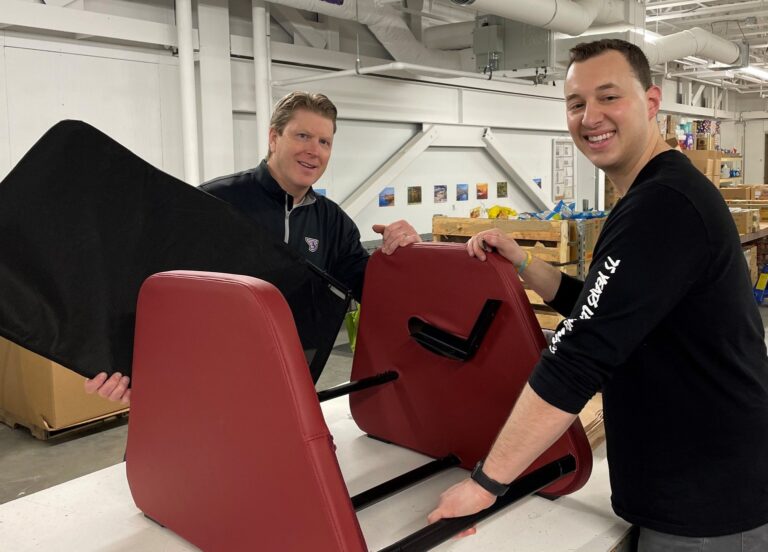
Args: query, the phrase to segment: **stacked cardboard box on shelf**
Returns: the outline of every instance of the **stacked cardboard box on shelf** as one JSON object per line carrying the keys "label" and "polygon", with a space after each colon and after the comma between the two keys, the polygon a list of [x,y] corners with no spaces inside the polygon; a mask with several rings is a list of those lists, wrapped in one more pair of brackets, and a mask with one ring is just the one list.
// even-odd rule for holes
{"label": "stacked cardboard box on shelf", "polygon": [[[538,259],[551,263],[567,274],[578,276],[579,263],[583,262],[584,272],[588,269],[596,241],[604,223],[605,218],[597,218],[579,221],[573,220],[519,220],[464,218],[434,216],[432,225],[433,241],[466,242],[472,236],[481,231],[496,228],[518,241],[520,245]],[[546,305],[541,297],[532,290],[526,290],[527,295],[542,328],[555,329],[562,319],[560,315]],[[584,250],[580,259],[579,240],[583,238]]]}
{"label": "stacked cardboard box on shelf", "polygon": [[736,225],[739,234],[742,235],[753,233],[760,230],[760,222],[761,218],[759,209],[748,209],[737,207],[730,207],[732,216]]}
{"label": "stacked cardboard box on shelf", "polygon": [[712,150],[686,150],[682,152],[688,157],[692,164],[708,178],[715,186],[720,187],[720,180],[721,160],[722,156],[721,152]]}
{"label": "stacked cardboard box on shelf", "polygon": [[737,186],[720,187],[720,191],[723,197],[727,200],[751,200],[755,199],[755,194],[756,190],[755,186],[749,185],[735,185]]}
{"label": "stacked cardboard box on shelf", "polygon": [[128,412],[125,405],[84,393],[85,378],[55,363],[25,349],[5,339],[0,337],[0,421],[11,427],[24,426],[38,439],[46,439],[68,430]]}
{"label": "stacked cardboard box on shelf", "polygon": [[610,179],[606,177],[605,179],[604,196],[604,210],[611,210],[616,204],[620,198],[619,194],[615,186]]}
{"label": "stacked cardboard box on shelf", "polygon": [[757,282],[758,274],[758,245],[753,245],[742,249],[750,272],[750,276],[751,282],[753,286]]}

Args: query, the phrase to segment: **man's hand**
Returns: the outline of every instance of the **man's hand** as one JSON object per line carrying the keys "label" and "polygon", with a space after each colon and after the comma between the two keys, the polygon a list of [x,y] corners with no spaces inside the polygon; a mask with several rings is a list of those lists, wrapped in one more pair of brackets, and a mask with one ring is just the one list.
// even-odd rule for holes
{"label": "man's hand", "polygon": [[382,234],[383,238],[383,243],[381,248],[383,253],[389,255],[393,253],[398,247],[402,247],[414,243],[421,242],[420,236],[410,224],[404,220],[399,220],[388,225],[378,224],[374,224],[372,228],[374,232]]}
{"label": "man's hand", "polygon": [[112,401],[119,401],[127,405],[130,404],[130,395],[131,391],[127,388],[131,379],[127,376],[123,376],[118,372],[114,373],[110,378],[104,371],[93,378],[86,380],[84,385],[86,393],[91,394],[96,393],[102,397]]}
{"label": "man's hand", "polygon": [[480,260],[485,261],[487,257],[487,253],[493,248],[501,255],[516,266],[523,262],[526,257],[526,253],[514,239],[507,237],[504,233],[497,229],[490,229],[479,233],[472,237],[467,243],[467,248],[468,254],[472,257],[476,257]]}
{"label": "man's hand", "polygon": [[[449,488],[441,494],[438,507],[429,514],[427,519],[429,523],[433,523],[441,519],[466,516],[479,512],[489,507],[496,501],[496,497],[485,490],[469,478]],[[476,534],[476,528],[472,527],[458,534],[457,539]]]}

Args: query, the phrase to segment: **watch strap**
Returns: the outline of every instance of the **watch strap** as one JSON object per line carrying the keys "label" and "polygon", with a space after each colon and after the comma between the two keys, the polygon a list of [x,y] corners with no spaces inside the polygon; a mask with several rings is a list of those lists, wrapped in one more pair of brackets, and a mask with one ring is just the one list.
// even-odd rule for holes
{"label": "watch strap", "polygon": [[485,474],[483,470],[484,460],[480,460],[473,469],[470,476],[475,482],[488,492],[498,497],[504,495],[510,487],[508,485],[501,483],[491,478]]}

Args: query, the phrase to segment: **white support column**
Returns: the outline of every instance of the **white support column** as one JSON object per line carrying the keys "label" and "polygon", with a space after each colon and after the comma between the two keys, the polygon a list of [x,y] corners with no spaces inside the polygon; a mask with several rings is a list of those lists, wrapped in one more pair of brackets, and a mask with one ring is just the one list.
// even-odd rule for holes
{"label": "white support column", "polygon": [[439,132],[433,125],[425,125],[422,130],[413,137],[384,163],[378,170],[344,200],[339,204],[353,220],[371,200],[372,194],[377,194],[380,187],[388,185],[437,139]]}
{"label": "white support column", "polygon": [[9,116],[6,86],[7,80],[5,56],[5,36],[0,32],[0,181],[7,175],[11,168],[10,141]]}
{"label": "white support column", "polygon": [[269,27],[269,17],[264,0],[252,0],[253,35],[257,128],[257,152],[260,159],[266,157],[268,150],[268,138],[272,99],[271,94],[270,71],[269,38],[270,34]]}
{"label": "white support column", "polygon": [[199,59],[201,107],[201,137],[203,180],[209,180],[219,176],[233,173],[235,169],[232,94],[232,78],[230,62],[230,34],[228,0],[198,0],[198,20],[200,43]]}
{"label": "white support column", "polygon": [[191,0],[176,0],[176,21],[179,49],[179,68],[183,142],[184,150],[184,178],[187,183],[196,186],[200,184],[199,171],[199,162],[196,93],[194,54],[192,38],[192,9]]}
{"label": "white support column", "polygon": [[490,128],[487,128],[483,136],[483,141],[489,154],[524,194],[529,199],[530,199],[539,210],[544,210],[552,207],[551,203],[540,189],[530,185],[522,178],[499,148],[496,141],[495,137]]}

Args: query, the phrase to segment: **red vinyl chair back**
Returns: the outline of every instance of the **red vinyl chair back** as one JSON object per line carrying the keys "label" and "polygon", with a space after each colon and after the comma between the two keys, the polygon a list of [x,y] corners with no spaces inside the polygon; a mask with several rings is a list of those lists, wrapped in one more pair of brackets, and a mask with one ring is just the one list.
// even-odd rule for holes
{"label": "red vinyl chair back", "polygon": [[135,503],[145,514],[207,552],[269,550],[339,552],[367,550],[335,457],[331,437],[324,421],[289,307],[278,290],[269,283],[250,277],[225,274],[179,271],[155,274],[143,284],[138,301],[134,355],[132,404],[127,453],[127,475]]}
{"label": "red vinyl chair back", "polygon": [[[418,243],[398,250],[392,255],[374,254],[368,264],[352,376],[352,381],[390,370],[396,371],[400,377],[391,383],[350,395],[351,412],[358,426],[368,434],[434,457],[456,454],[468,470],[485,457],[546,344],[542,333],[514,267],[496,254],[490,254],[486,263],[469,257],[463,244]],[[409,319],[416,317],[456,335],[467,337],[487,299],[499,299],[502,303],[477,353],[470,361],[454,360],[437,355],[418,344],[409,334]],[[584,486],[591,472],[593,454],[578,418],[569,430],[529,468],[527,472],[569,454],[575,455],[578,469],[542,491],[554,495],[567,494]]]}

